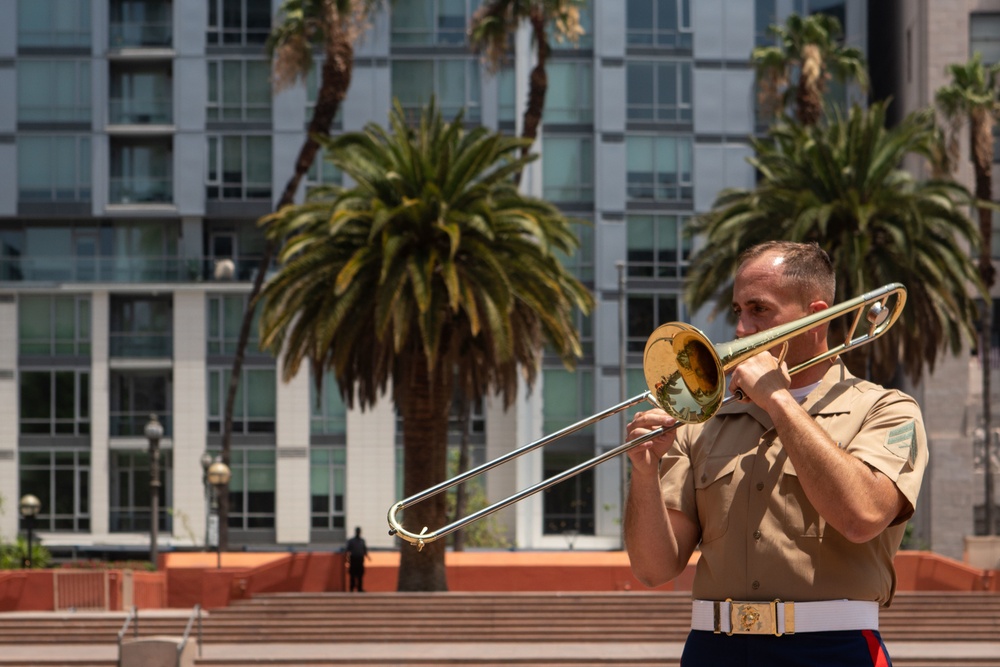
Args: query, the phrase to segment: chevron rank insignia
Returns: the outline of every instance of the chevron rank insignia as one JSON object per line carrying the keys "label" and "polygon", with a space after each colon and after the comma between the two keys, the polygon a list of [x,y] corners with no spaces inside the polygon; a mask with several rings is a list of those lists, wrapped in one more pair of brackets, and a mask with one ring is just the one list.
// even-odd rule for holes
{"label": "chevron rank insignia", "polygon": [[915,422],[911,421],[890,431],[887,435],[885,444],[885,448],[894,455],[900,458],[906,459],[911,466],[915,463],[917,446]]}

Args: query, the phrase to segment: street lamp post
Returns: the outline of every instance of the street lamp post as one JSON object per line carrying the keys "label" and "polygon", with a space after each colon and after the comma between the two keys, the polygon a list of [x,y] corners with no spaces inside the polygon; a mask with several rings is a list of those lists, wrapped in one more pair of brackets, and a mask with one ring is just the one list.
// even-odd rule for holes
{"label": "street lamp post", "polygon": [[206,451],[201,456],[200,461],[203,472],[204,502],[204,508],[206,519],[204,538],[204,545],[206,551],[213,545],[212,538],[212,515],[211,511],[212,491],[208,479],[208,471],[213,461],[212,455]]}
{"label": "street lamp post", "polygon": [[161,483],[159,465],[160,453],[159,444],[164,432],[163,426],[158,420],[156,414],[150,414],[150,420],[143,429],[149,444],[150,483],[151,505],[150,536],[150,559],[155,570],[158,566],[158,535],[159,501]]}
{"label": "street lamp post", "polygon": [[221,544],[219,539],[218,512],[218,497],[222,489],[228,484],[231,477],[231,469],[222,461],[221,457],[216,457],[212,463],[207,467],[206,474],[207,481],[211,486],[213,490],[212,495],[210,519],[215,521],[215,541],[217,556],[217,568],[221,568]]}
{"label": "street lamp post", "polygon": [[40,500],[35,496],[31,494],[26,494],[19,500],[19,507],[20,515],[24,518],[27,536],[27,549],[24,561],[24,564],[27,569],[31,569],[33,564],[33,530],[35,517],[39,513],[41,506]]}

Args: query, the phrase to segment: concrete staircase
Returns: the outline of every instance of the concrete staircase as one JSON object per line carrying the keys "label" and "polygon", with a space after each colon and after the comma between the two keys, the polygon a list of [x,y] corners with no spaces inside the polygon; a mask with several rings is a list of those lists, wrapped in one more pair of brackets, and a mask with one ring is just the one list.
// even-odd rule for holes
{"label": "concrete staircase", "polygon": [[[413,594],[383,593],[268,594],[205,613],[202,627],[203,651],[193,664],[206,667],[240,667],[253,664],[326,666],[359,665],[409,667],[419,665],[481,666],[490,665],[538,665],[546,667],[675,664],[691,618],[688,593],[609,592],[605,593],[459,593]],[[904,592],[880,616],[881,631],[897,667],[1000,667],[1000,595],[991,593]],[[114,667],[117,655],[102,659],[95,646],[115,650],[125,614],[0,614],[0,666],[61,664],[70,667]],[[139,636],[182,635],[190,610],[140,611],[138,627]],[[35,650],[32,660],[19,663],[14,647],[23,654],[27,645]],[[60,657],[45,658],[47,647]]]}

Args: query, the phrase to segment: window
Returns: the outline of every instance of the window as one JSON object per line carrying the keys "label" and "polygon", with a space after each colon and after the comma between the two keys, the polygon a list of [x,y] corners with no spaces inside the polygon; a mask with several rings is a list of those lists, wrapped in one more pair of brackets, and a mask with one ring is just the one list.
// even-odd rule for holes
{"label": "window", "polygon": [[311,426],[310,430],[311,434],[338,435],[346,435],[346,406],[342,398],[335,378],[332,372],[328,371],[323,376],[321,389],[317,398],[315,383],[311,383],[311,393],[310,397],[311,411]]}
{"label": "window", "polygon": [[593,75],[591,63],[554,60],[547,64],[548,85],[544,113],[544,122],[548,124],[565,123],[593,124],[593,93],[592,89]]}
{"label": "window", "polygon": [[594,156],[593,139],[588,137],[562,136],[549,134],[542,137],[543,198],[556,203],[576,202],[589,203],[594,202]]}
{"label": "window", "polygon": [[[150,460],[148,450],[134,451],[122,451],[112,450],[109,455],[110,474],[109,519],[109,531],[113,533],[120,532],[149,532],[151,525],[151,505]],[[172,503],[172,450],[160,449],[159,529],[167,533],[172,532],[172,516],[170,510]]]}
{"label": "window", "polygon": [[[593,371],[582,369],[572,372],[559,368],[543,369],[543,433],[553,433],[585,418],[593,413],[595,392]],[[543,534],[565,534],[569,540],[580,534],[594,534],[594,475],[591,469],[547,489],[543,495]],[[594,426],[591,425],[543,450],[543,477],[548,478],[590,458],[593,453]]]}
{"label": "window", "polygon": [[516,97],[515,74],[513,67],[506,66],[501,68],[497,74],[498,102],[498,122],[515,124],[518,113],[516,106]]}
{"label": "window", "polygon": [[[246,295],[209,295],[207,299],[208,316],[207,329],[207,355],[212,356],[230,356],[235,354],[246,306],[247,299]],[[251,322],[246,351],[249,355],[259,348],[258,323],[261,309],[256,308]]]}
{"label": "window", "polygon": [[173,83],[171,66],[167,63],[143,64],[112,62],[110,75],[109,120],[111,124],[171,124],[173,106],[172,93]]}
{"label": "window", "polygon": [[343,186],[343,172],[327,158],[322,147],[317,153],[305,177],[305,184],[307,195],[314,189],[326,186]]}
{"label": "window", "polygon": [[627,167],[627,196],[631,199],[663,201],[689,200],[693,198],[692,177],[692,143],[690,137],[658,136],[631,136],[626,139]]}
{"label": "window", "polygon": [[28,202],[44,201],[53,202],[88,202],[91,198],[91,141],[89,136],[79,135],[60,135],[38,136],[19,134],[17,138],[18,174],[18,196],[21,201]]}
{"label": "window", "polygon": [[89,356],[91,349],[91,302],[89,296],[35,295],[20,295],[18,302],[18,326],[19,354],[27,356]]}
{"label": "window", "polygon": [[109,353],[111,357],[146,358],[170,358],[172,354],[172,333],[173,329],[172,302],[171,297],[141,297],[118,295],[112,295],[110,305]]}
{"label": "window", "polygon": [[[970,24],[970,55],[979,52],[982,56],[984,65],[1000,64],[1000,13],[974,13],[969,16]],[[1000,163],[1000,124],[994,124],[993,131],[993,163]],[[993,256],[997,256],[996,251]]]}
{"label": "window", "polygon": [[208,7],[209,16],[208,20],[207,41],[209,45],[243,46],[250,45],[264,45],[271,30],[271,0],[209,0]]}
{"label": "window", "polygon": [[20,420],[20,434],[25,435],[87,435],[91,432],[89,410],[90,372],[85,370],[21,370],[19,374]]}
{"label": "window", "polygon": [[659,325],[680,320],[677,296],[672,294],[643,294],[631,293],[627,298],[627,351],[640,353],[644,351],[646,343],[650,335]]}
{"label": "window", "polygon": [[272,190],[271,176],[271,136],[235,135],[217,135],[208,137],[208,167],[207,198],[213,200],[237,200],[270,199]]}
{"label": "window", "polygon": [[110,435],[114,437],[144,437],[144,428],[154,412],[164,427],[165,435],[169,436],[172,432],[172,415],[171,411],[172,381],[170,371],[150,370],[122,370],[114,369],[109,374],[110,390],[109,421]]}
{"label": "window", "polygon": [[684,218],[674,215],[629,215],[627,221],[627,240],[628,276],[639,278],[681,278],[686,274],[687,264],[691,249],[691,241],[683,237]]}
{"label": "window", "polygon": [[54,531],[87,532],[90,528],[89,495],[90,473],[90,452],[85,450],[22,448],[19,454],[20,495],[33,494],[41,500],[41,507],[34,524],[35,530]]}
{"label": "window", "polygon": [[593,281],[594,277],[595,252],[594,243],[594,225],[590,220],[574,223],[573,226],[579,240],[579,246],[572,256],[567,256],[559,250],[555,252],[565,266],[570,269],[577,278],[583,282]]}
{"label": "window", "polygon": [[627,119],[631,121],[692,122],[692,98],[691,63],[686,61],[672,61],[654,62],[630,61],[626,66],[627,104]]}
{"label": "window", "polygon": [[90,47],[91,31],[91,9],[89,0],[18,0],[17,12],[18,22],[18,47]]}
{"label": "window", "polygon": [[1000,13],[973,13],[969,15],[970,27],[969,41],[970,45],[970,56],[978,51],[982,56],[985,65],[1000,63]]}
{"label": "window", "polygon": [[113,220],[111,231],[113,249],[108,252],[108,261],[102,265],[102,278],[106,279],[110,275],[117,282],[163,281],[179,274],[177,264],[179,233],[178,226],[155,220],[139,220]]}
{"label": "window", "polygon": [[[592,370],[578,369],[572,372],[561,368],[543,369],[543,433],[553,433],[593,413],[594,399],[594,375]],[[588,426],[582,433],[592,433],[592,426]]]}
{"label": "window", "polygon": [[172,139],[168,137],[158,138],[137,138],[113,137],[110,147],[111,168],[109,200],[114,204],[170,203],[173,199],[172,181],[173,165]]}
{"label": "window", "polygon": [[428,45],[464,45],[466,41],[466,30],[472,15],[480,0],[408,0],[393,4],[391,15],[391,41],[393,46]]}
{"label": "window", "polygon": [[626,15],[627,45],[634,46],[655,47],[688,50],[692,48],[692,33],[690,19],[690,0],[627,0]]}
{"label": "window", "polygon": [[310,450],[311,527],[315,529],[328,530],[343,530],[345,526],[346,468],[346,450],[344,446],[324,447],[313,446]]}
{"label": "window", "polygon": [[451,121],[460,111],[464,111],[463,120],[467,123],[478,123],[481,118],[481,92],[479,62],[475,59],[464,58],[448,60],[394,60],[392,64],[391,83],[393,96],[398,98],[410,122],[416,122],[422,109],[433,94],[445,121]]}
{"label": "window", "polygon": [[270,121],[272,113],[272,94],[270,82],[270,62],[265,60],[248,60],[227,59],[208,61],[208,98],[207,121]]}
{"label": "window", "polygon": [[90,61],[83,59],[31,59],[19,58],[17,62],[17,87],[18,121],[22,123],[54,122],[65,123],[87,123],[91,118]]}
{"label": "window", "polygon": [[[233,412],[233,434],[274,433],[276,420],[276,377],[274,368],[243,368],[241,381],[236,394]],[[230,369],[208,369],[208,399],[209,403],[208,416],[208,433],[221,434],[226,400],[229,388]]]}
{"label": "window", "polygon": [[276,456],[274,448],[232,448],[230,466],[232,475],[229,485],[229,513],[228,528],[240,530],[273,529],[275,525]]}
{"label": "window", "polygon": [[[590,468],[545,490],[543,494],[543,535],[565,535],[571,549],[576,535],[595,535],[594,500],[594,469]],[[591,458],[587,452],[545,452],[543,456],[544,477],[548,478],[560,473]]]}
{"label": "window", "polygon": [[169,47],[172,42],[172,3],[161,0],[110,0],[109,43],[110,48],[117,49],[132,47]]}
{"label": "window", "polygon": [[778,24],[777,9],[777,0],[755,0],[755,46],[761,47],[764,46],[775,45],[777,39],[774,34],[770,31],[771,26]]}

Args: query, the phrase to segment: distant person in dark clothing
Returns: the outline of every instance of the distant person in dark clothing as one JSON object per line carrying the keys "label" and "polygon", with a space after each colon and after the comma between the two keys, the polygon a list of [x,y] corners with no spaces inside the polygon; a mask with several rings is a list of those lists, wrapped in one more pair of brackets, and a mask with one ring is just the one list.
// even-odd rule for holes
{"label": "distant person in dark clothing", "polygon": [[348,558],[350,585],[350,591],[364,592],[363,585],[363,580],[365,569],[364,563],[365,559],[371,560],[365,541],[361,536],[361,527],[356,527],[354,537],[348,540],[345,550]]}

